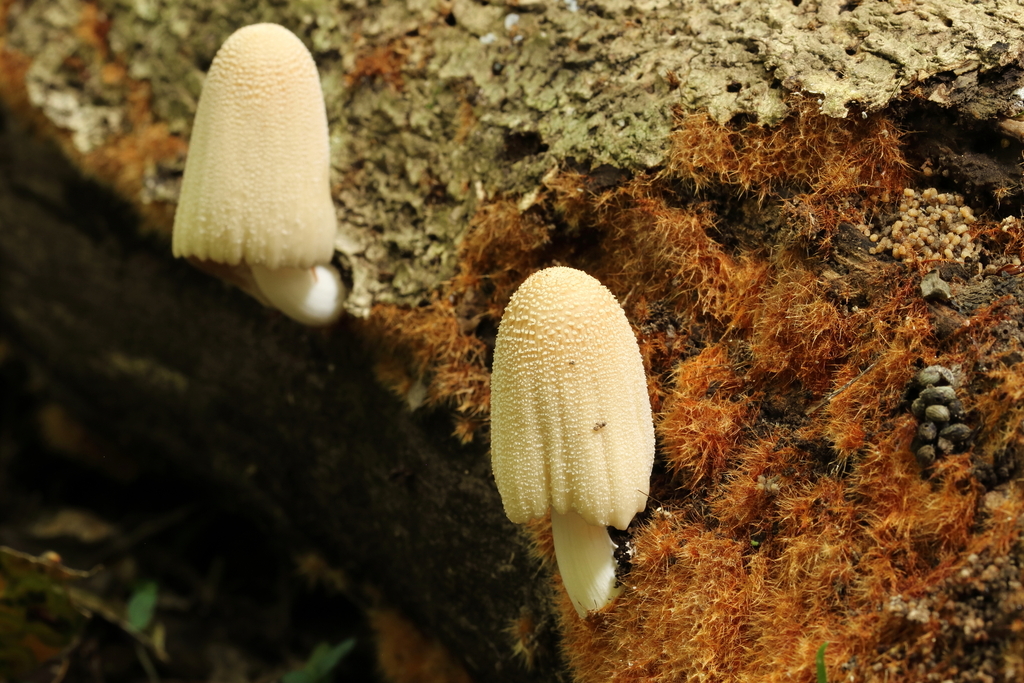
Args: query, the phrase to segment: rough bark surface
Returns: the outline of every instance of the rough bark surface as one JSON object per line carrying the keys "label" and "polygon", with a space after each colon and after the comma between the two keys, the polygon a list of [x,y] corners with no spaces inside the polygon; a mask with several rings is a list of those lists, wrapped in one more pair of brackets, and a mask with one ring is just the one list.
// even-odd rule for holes
{"label": "rough bark surface", "polygon": [[[32,106],[68,135],[73,151],[88,159],[123,136],[138,136],[137,110],[141,98],[172,136],[187,136],[205,72],[221,42],[239,26],[260,21],[276,21],[300,34],[320,65],[333,139],[336,194],[343,225],[337,246],[353,284],[348,310],[366,316],[374,302],[416,303],[454,272],[456,247],[479,203],[499,195],[536,196],[544,174],[572,163],[588,170],[605,163],[631,172],[664,164],[674,107],[684,112],[707,111],[720,123],[742,114],[769,125],[788,112],[787,95],[798,92],[817,99],[823,114],[840,117],[879,109],[908,91],[985,116],[1016,113],[1023,106],[1019,68],[1011,68],[1024,50],[1020,5],[1012,0],[920,2],[694,2],[602,0],[587,3],[526,0],[495,5],[471,0],[368,3],[179,2],[175,0],[137,2],[63,0],[45,3],[7,2],[5,48],[31,60],[23,79]],[[185,156],[171,153],[147,160],[128,199],[138,205],[175,201]],[[992,73],[1000,81],[977,91]]]}

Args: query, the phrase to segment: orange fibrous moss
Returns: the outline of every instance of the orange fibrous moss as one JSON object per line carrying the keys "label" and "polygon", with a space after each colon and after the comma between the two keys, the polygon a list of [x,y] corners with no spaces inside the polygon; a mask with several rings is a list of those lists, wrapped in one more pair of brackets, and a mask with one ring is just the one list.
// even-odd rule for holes
{"label": "orange fibrous moss", "polygon": [[499,319],[507,302],[518,285],[543,262],[542,248],[550,243],[551,226],[533,212],[521,213],[514,202],[508,199],[500,199],[482,207],[473,218],[469,231],[459,246],[460,271],[452,283],[453,289],[463,291],[485,288],[493,292],[483,300],[489,304],[483,313],[492,319]]}
{"label": "orange fibrous moss", "polygon": [[582,178],[574,173],[550,181],[549,186],[555,193],[554,204],[571,224],[589,224],[597,226],[607,234],[602,260],[591,269],[612,291],[647,299],[668,301],[681,313],[709,318],[726,327],[745,327],[759,286],[764,279],[767,265],[746,253],[731,255],[708,234],[718,220],[708,206],[698,203],[685,207],[675,206],[665,191],[646,176],[634,179],[617,191],[604,193],[585,204]]}
{"label": "orange fibrous moss", "polygon": [[[378,379],[401,396],[408,396],[418,381],[426,385],[425,404],[430,405],[449,405],[456,411],[458,418],[469,422],[457,422],[456,432],[464,442],[470,440],[478,424],[473,418],[484,419],[488,411],[490,376],[485,363],[488,348],[478,337],[461,332],[454,305],[449,297],[437,297],[425,306],[411,310],[391,305],[377,305],[366,327],[367,334],[386,345],[378,348],[380,359],[376,366]],[[418,340],[415,344],[405,343],[407,337]]]}
{"label": "orange fibrous moss", "polygon": [[[976,523],[977,487],[970,476],[967,455],[948,459],[931,482],[922,479],[912,456],[904,448],[908,430],[901,429],[871,448],[849,478],[814,476],[801,449],[784,449],[773,466],[789,463],[776,491],[748,489],[748,507],[757,507],[760,520],[738,519],[723,498],[713,501],[710,519],[721,520],[721,525],[696,524],[685,508],[659,509],[636,531],[633,540],[636,549],[626,591],[612,607],[583,622],[564,610],[565,647],[579,681],[760,681],[798,679],[811,680],[815,653],[822,642],[829,642],[828,660],[833,666],[874,660],[879,647],[888,648],[893,634],[884,632],[884,607],[895,594],[915,595],[953,574],[965,553],[972,525]],[[754,520],[760,533],[743,533],[743,527]]]}
{"label": "orange fibrous moss", "polygon": [[709,478],[714,479],[724,471],[727,458],[736,453],[744,433],[752,418],[752,406],[740,392],[743,382],[735,373],[726,351],[721,345],[706,347],[701,353],[678,364],[673,377],[674,390],[667,402],[656,432],[664,444],[669,467],[684,474],[686,484],[691,487],[699,485]]}
{"label": "orange fibrous moss", "polygon": [[690,179],[700,190],[717,184],[754,194],[762,203],[785,185],[792,195],[784,206],[786,215],[797,224],[799,234],[816,237],[823,246],[828,244],[842,221],[863,222],[866,210],[881,196],[901,192],[909,179],[909,169],[901,148],[902,132],[886,115],[872,114],[861,120],[832,118],[818,113],[813,102],[798,99],[793,104],[793,113],[780,124],[770,128],[754,123],[741,125],[719,124],[703,113],[680,117],[677,131],[673,134],[668,173]]}
{"label": "orange fibrous moss", "polygon": [[1019,359],[1024,358],[1024,343],[1019,336],[1008,335],[999,331],[1013,328],[1014,320],[1021,317],[1022,307],[1004,298],[977,312],[964,328],[962,340],[964,346],[977,355],[979,382],[989,390],[974,397],[979,426],[979,452],[989,465],[1009,453],[1024,452],[1024,370]]}
{"label": "orange fibrous moss", "polygon": [[548,228],[541,222],[520,213],[511,201],[499,201],[481,209],[474,218],[469,232],[460,246],[460,273],[426,306],[412,309],[391,305],[378,305],[363,326],[364,333],[378,343],[377,373],[382,382],[404,398],[420,381],[426,386],[426,405],[450,405],[456,412],[455,434],[464,442],[470,441],[485,421],[489,410],[490,373],[487,366],[488,344],[474,333],[484,320],[496,324],[515,287],[528,275],[538,256],[538,250],[548,242]]}
{"label": "orange fibrous moss", "polygon": [[986,438],[981,451],[987,462],[992,462],[1000,455],[1010,450],[1020,451],[1024,450],[1024,372],[1018,367],[993,369],[986,373],[987,377],[999,383],[994,390],[979,400],[977,408]]}
{"label": "orange fibrous moss", "polygon": [[763,200],[784,184],[803,189],[810,196],[834,197],[859,191],[881,189],[894,192],[902,190],[908,176],[908,167],[901,148],[902,131],[883,114],[868,115],[864,120],[832,118],[819,113],[809,100],[794,102],[793,113],[777,126],[767,127],[754,123],[737,126],[716,123],[706,113],[681,117],[672,139],[670,172],[692,180],[701,188],[716,183],[735,186],[746,192],[753,192]]}
{"label": "orange fibrous moss", "polygon": [[[1024,451],[1024,375],[1008,360],[1024,354],[990,330],[1000,321],[1024,320],[1021,309],[1003,302],[977,312],[942,341],[933,330],[934,310],[920,297],[918,272],[902,264],[883,263],[847,240],[832,260],[820,209],[827,206],[833,221],[870,205],[876,193],[901,189],[906,181],[897,128],[880,115],[856,123],[831,121],[801,109],[777,130],[724,128],[701,118],[683,121],[672,166],[658,175],[639,175],[597,192],[586,172],[551,173],[527,210],[504,198],[481,207],[461,247],[459,272],[430,305],[416,310],[388,309],[377,333],[391,340],[391,385],[407,387],[425,377],[431,402],[450,401],[460,415],[486,419],[488,339],[515,287],[537,268],[562,262],[594,273],[618,297],[636,330],[655,412],[660,459],[667,469],[652,482],[652,510],[634,522],[632,563],[622,595],[598,613],[580,621],[556,576],[548,520],[537,520],[525,529],[534,551],[552,570],[565,657],[579,683],[618,681],[751,681],[812,680],[816,651],[826,641],[830,680],[853,675],[857,680],[883,681],[915,657],[916,671],[951,677],[963,648],[949,643],[939,620],[957,611],[964,565],[977,554],[1010,553],[1021,536],[1013,517],[1024,502],[1013,487],[987,496],[975,473],[978,463],[998,464]],[[908,387],[921,367],[938,363],[960,369],[960,384],[984,378],[986,390],[961,396],[977,441],[923,469],[910,449],[920,422],[909,412]],[[732,194],[737,187],[782,210],[793,230],[762,233],[761,239],[735,238],[716,203],[679,193],[679,177]],[[514,619],[509,647],[527,658],[531,620]],[[899,612],[905,600],[926,601],[931,612]]]}
{"label": "orange fibrous moss", "polygon": [[[578,677],[587,680],[630,681],[724,680],[744,668],[744,617],[755,597],[747,580],[749,571],[742,543],[694,527],[671,513],[656,513],[636,537],[637,551],[628,584],[650,586],[645,609],[631,609],[620,599],[614,610],[583,621],[562,609],[568,658]],[[734,653],[729,658],[721,658],[721,652]],[[573,647],[586,641],[587,647]]]}
{"label": "orange fibrous moss", "polygon": [[765,290],[759,316],[754,326],[751,342],[754,374],[777,374],[783,383],[791,377],[813,392],[819,393],[828,386],[837,361],[849,352],[852,340],[849,320],[835,305],[822,295],[816,277],[810,272],[796,265],[781,271],[773,284]]}

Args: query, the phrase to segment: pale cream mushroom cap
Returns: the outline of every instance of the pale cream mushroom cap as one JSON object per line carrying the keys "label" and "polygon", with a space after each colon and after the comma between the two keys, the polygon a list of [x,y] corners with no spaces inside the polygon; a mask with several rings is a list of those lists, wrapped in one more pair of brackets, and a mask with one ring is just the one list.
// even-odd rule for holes
{"label": "pale cream mushroom cap", "polygon": [[550,505],[559,513],[577,512],[588,524],[626,528],[636,512],[645,509],[654,453],[654,431],[644,369],[635,337],[621,307],[609,290],[584,272],[566,267],[552,267],[533,274],[517,290],[506,309],[499,327],[493,363],[491,409],[493,471],[509,519],[519,524],[544,515]]}
{"label": "pale cream mushroom cap", "polygon": [[298,37],[277,24],[256,24],[239,29],[226,40],[215,56],[205,82],[196,113],[179,203],[176,211],[172,246],[174,255],[232,264],[260,264],[272,269],[287,267],[303,268],[329,262],[333,254],[337,222],[329,185],[329,142],[325,107],[315,62]]}

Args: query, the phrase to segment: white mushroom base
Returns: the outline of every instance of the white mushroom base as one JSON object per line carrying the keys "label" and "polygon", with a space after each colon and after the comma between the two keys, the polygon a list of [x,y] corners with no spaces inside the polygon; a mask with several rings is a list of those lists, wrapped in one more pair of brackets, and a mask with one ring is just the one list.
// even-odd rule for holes
{"label": "white mushroom base", "polygon": [[606,527],[590,525],[580,515],[573,511],[562,514],[552,510],[551,516],[555,555],[564,586],[580,617],[584,619],[589,611],[602,608],[622,592],[622,587],[616,585],[615,569],[617,564],[614,555],[617,545],[611,540]]}
{"label": "white mushroom base", "polygon": [[260,290],[269,302],[287,316],[305,325],[322,326],[335,322],[340,316],[346,296],[346,290],[336,269],[330,265],[318,265],[311,268],[288,268],[270,269],[260,265],[252,265],[251,271]]}

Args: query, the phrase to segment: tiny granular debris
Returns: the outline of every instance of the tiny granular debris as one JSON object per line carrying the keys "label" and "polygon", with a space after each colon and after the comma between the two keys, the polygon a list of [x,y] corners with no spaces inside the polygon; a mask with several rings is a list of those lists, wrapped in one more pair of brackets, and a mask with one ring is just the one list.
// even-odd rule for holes
{"label": "tiny granular debris", "polygon": [[977,257],[980,248],[974,241],[969,227],[977,221],[972,208],[964,203],[962,195],[951,193],[940,193],[936,188],[928,188],[921,192],[911,188],[905,188],[892,221],[883,226],[861,224],[857,228],[876,245],[869,249],[870,254],[890,253],[894,259],[909,263],[932,259],[947,259],[961,263]]}
{"label": "tiny granular debris", "polygon": [[922,595],[913,598],[899,594],[891,596],[883,606],[885,612],[905,621],[922,625],[925,633],[913,645],[899,644],[883,652],[870,669],[875,672],[913,662],[917,680],[938,681],[942,683],[976,683],[1018,679],[1020,672],[1015,658],[1007,652],[1007,637],[1019,627],[1018,614],[1024,606],[1024,590],[1021,583],[1020,547],[1006,555],[970,554],[957,572]]}

